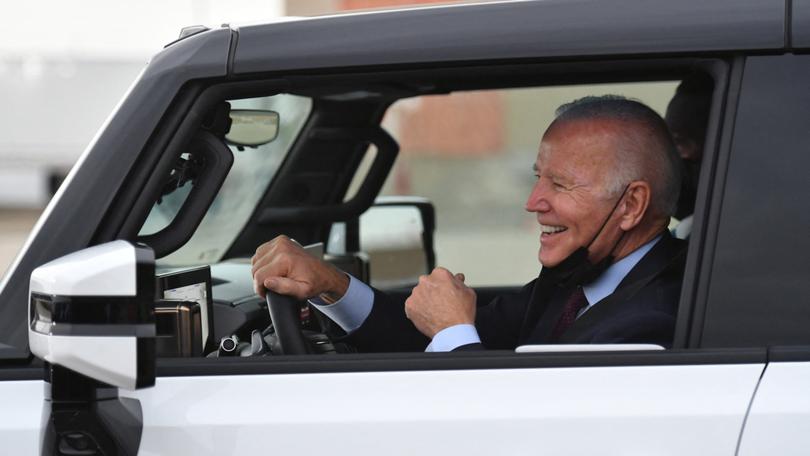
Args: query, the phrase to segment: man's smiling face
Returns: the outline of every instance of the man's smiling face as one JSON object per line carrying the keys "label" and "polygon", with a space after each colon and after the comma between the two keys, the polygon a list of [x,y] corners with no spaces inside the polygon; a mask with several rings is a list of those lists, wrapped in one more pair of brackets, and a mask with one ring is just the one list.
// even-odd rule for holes
{"label": "man's smiling face", "polygon": [[[555,125],[547,131],[542,140],[534,167],[537,179],[526,204],[526,210],[535,213],[541,229],[539,260],[544,267],[555,267],[578,248],[587,245],[596,235],[616,203],[617,195],[611,195],[606,186],[610,174],[615,168],[615,149],[623,127],[620,122],[607,120],[577,120]],[[609,220],[601,234],[589,248],[591,261],[598,261],[608,253],[619,229],[615,220]]]}

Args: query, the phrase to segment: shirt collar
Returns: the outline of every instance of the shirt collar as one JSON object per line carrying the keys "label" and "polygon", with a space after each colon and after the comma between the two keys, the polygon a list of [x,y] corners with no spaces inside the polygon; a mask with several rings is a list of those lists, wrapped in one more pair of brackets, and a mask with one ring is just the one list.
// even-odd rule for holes
{"label": "shirt collar", "polygon": [[594,281],[582,287],[589,304],[587,308],[589,308],[614,292],[617,287],[630,271],[662,237],[664,235],[659,235],[620,260],[611,265]]}

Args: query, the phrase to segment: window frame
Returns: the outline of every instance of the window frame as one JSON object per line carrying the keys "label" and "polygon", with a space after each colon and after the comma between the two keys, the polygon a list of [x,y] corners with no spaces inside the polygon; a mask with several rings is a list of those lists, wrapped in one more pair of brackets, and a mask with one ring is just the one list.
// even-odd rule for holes
{"label": "window frame", "polygon": [[[723,175],[722,162],[718,161],[719,151],[728,146],[728,122],[732,121],[739,87],[728,88],[729,75],[739,76],[740,60],[720,56],[713,58],[644,59],[639,61],[625,60],[602,60],[596,63],[574,62],[531,65],[536,78],[534,86],[580,83],[584,80],[589,83],[676,79],[698,68],[711,74],[716,81],[702,169],[712,171],[702,173],[695,216],[695,228],[689,250],[676,329],[676,344],[672,350],[660,352],[517,354],[510,351],[490,351],[476,354],[454,353],[427,354],[423,353],[345,354],[334,357],[288,356],[233,360],[192,359],[158,359],[158,376],[175,376],[296,373],[398,371],[403,370],[499,369],[576,366],[672,365],[695,364],[735,364],[767,361],[767,351],[763,348],[710,350],[701,349],[691,342],[691,336],[700,331],[701,309],[693,310],[695,287],[704,280],[699,268],[707,261],[714,239],[705,239],[711,219],[704,215],[716,202],[707,200],[722,188],[722,181],[714,181],[714,175]],[[290,93],[297,93],[296,82],[302,82],[301,87],[321,86],[331,83],[338,85],[345,80],[353,80],[354,86],[387,78],[393,73],[371,73],[307,76],[298,81],[294,74],[287,77],[293,87]],[[445,71],[452,76],[471,69],[453,67],[425,71],[433,73]],[[476,88],[508,88],[516,85],[484,83]],[[491,74],[510,70],[511,65],[487,67]],[[542,69],[553,67],[554,76],[546,76]],[[400,71],[407,77],[421,70]],[[567,72],[568,76],[574,74],[579,77],[559,80]],[[317,101],[313,106],[313,115],[317,114]]]}
{"label": "window frame", "polygon": [[[475,88],[495,88],[600,82],[672,79],[700,67],[714,76],[716,84],[703,167],[710,166],[711,172],[704,172],[698,192],[695,226],[688,256],[676,329],[675,349],[657,353],[650,352],[549,354],[517,354],[510,352],[491,352],[475,355],[453,354],[363,354],[297,359],[288,356],[234,360],[192,359],[162,359],[158,361],[158,376],[254,374],[282,372],[370,371],[411,369],[428,370],[454,368],[463,369],[614,365],[732,363],[762,361],[766,355],[762,349],[726,350],[699,350],[694,341],[702,329],[702,308],[694,308],[697,285],[708,280],[702,266],[712,259],[714,239],[705,235],[713,229],[722,182],[720,178],[725,172],[725,162],[717,159],[726,153],[739,87],[727,88],[728,74],[740,75],[742,59],[719,55],[714,57],[651,58],[637,59],[603,59],[596,61],[509,63],[492,62],[485,64],[424,69],[412,68],[365,72],[338,72],[334,74],[291,74],[284,77],[257,81],[215,81],[211,87],[197,91],[201,95],[174,114],[173,121],[164,123],[157,134],[173,132],[167,148],[150,152],[162,155],[141,189],[156,189],[174,159],[170,149],[196,128],[200,106],[240,94],[247,96],[265,96],[272,90],[296,94],[299,87],[317,87],[328,83],[362,85],[381,80],[418,80],[423,74],[441,80],[452,80],[483,68],[489,79],[475,83]],[[116,237],[134,236],[142,224],[134,204]],[[521,85],[497,83],[498,74],[507,75],[516,70],[532,78],[533,83]],[[144,218],[155,199],[144,197],[137,200],[147,208],[142,212]],[[292,151],[281,165],[281,172],[297,154]],[[312,118],[300,133],[306,136]],[[317,106],[315,102],[311,116],[315,116]],[[310,227],[307,231],[311,234],[318,230]],[[272,184],[267,193],[275,191]]]}
{"label": "window frame", "polygon": [[[807,228],[810,224],[807,208],[806,170],[810,159],[805,146],[809,137],[806,123],[810,93],[803,82],[810,67],[810,56],[804,54],[756,55],[739,58],[739,95],[735,96],[734,129],[729,134],[728,147],[721,150],[716,186],[724,190],[712,196],[722,200],[722,207],[713,204],[710,221],[713,251],[710,257],[703,256],[707,278],[702,282],[696,308],[703,307],[702,326],[694,343],[701,347],[810,345],[807,327],[810,311],[807,298],[810,294],[807,277],[810,268],[805,253],[808,245]],[[777,226],[775,233],[785,232],[759,241],[762,222]]]}

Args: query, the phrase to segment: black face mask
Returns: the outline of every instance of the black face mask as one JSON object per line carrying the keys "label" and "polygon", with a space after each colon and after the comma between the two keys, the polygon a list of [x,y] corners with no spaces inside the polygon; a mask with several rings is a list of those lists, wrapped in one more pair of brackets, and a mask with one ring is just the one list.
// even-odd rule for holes
{"label": "black face mask", "polygon": [[599,236],[621,201],[629,185],[624,190],[596,233],[588,244],[578,248],[556,266],[548,268],[543,266],[540,275],[549,279],[560,287],[567,288],[584,285],[593,281],[598,277],[612,264],[614,259],[613,252],[625,235],[624,231],[606,257],[596,263],[592,263],[588,258],[589,254],[588,249]]}

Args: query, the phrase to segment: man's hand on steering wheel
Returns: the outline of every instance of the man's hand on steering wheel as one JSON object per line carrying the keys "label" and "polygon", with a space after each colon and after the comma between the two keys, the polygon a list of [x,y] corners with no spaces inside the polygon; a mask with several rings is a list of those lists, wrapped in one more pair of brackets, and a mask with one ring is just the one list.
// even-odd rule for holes
{"label": "man's hand on steering wheel", "polygon": [[261,296],[265,297],[265,288],[280,294],[294,297],[303,300],[327,293],[330,297],[342,297],[346,292],[349,285],[349,280],[348,276],[333,266],[309,254],[295,241],[286,236],[282,235],[259,246],[251,261],[255,292]]}

